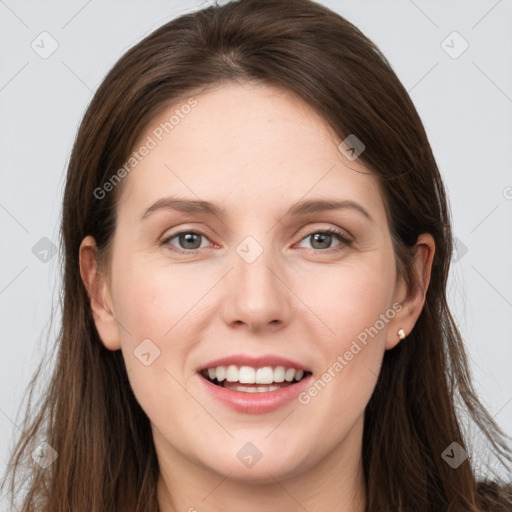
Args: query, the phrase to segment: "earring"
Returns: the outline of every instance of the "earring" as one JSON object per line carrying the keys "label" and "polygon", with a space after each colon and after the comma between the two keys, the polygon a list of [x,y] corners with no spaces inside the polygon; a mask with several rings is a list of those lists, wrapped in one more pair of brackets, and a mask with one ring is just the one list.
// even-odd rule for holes
{"label": "earring", "polygon": [[405,333],[403,329],[399,329],[397,333],[400,340],[402,340],[406,338],[406,337]]}

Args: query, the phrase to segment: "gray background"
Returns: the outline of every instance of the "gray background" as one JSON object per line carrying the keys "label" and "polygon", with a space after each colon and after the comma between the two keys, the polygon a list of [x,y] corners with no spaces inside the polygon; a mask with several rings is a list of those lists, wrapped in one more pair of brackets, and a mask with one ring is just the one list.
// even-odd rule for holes
{"label": "gray background", "polygon": [[[512,58],[512,2],[504,0],[416,1],[321,1],[354,23],[382,49],[411,95],[422,118],[448,190],[458,247],[454,256],[449,289],[450,301],[468,348],[475,386],[485,405],[505,431],[512,435],[512,331]],[[130,47],[154,29],[182,13],[206,6],[208,2],[134,1],[55,1],[51,2],[0,0],[0,171],[0,221],[2,249],[0,255],[0,387],[1,473],[21,418],[18,408],[34,368],[57,331],[60,315],[56,310],[53,328],[49,323],[52,306],[57,310],[60,274],[58,255],[52,255],[50,242],[58,244],[58,228],[64,176],[77,126],[94,91],[115,61]],[[59,47],[45,58],[53,43]],[[469,46],[461,55],[466,40]]]}

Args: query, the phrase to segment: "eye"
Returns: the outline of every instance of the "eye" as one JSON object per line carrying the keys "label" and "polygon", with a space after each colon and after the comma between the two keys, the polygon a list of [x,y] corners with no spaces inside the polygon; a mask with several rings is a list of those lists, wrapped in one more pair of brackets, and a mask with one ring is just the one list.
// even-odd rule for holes
{"label": "eye", "polygon": [[201,233],[192,231],[183,231],[173,234],[166,238],[160,243],[163,245],[168,245],[175,246],[172,244],[172,240],[177,239],[178,243],[181,247],[177,247],[177,250],[182,249],[180,252],[196,253],[198,249],[202,248],[200,243],[201,238],[208,239],[205,235]]}
{"label": "eye", "polygon": [[[300,242],[312,237],[312,244],[317,246],[312,247],[313,250],[319,252],[341,251],[347,246],[351,245],[352,240],[347,237],[343,231],[333,228],[323,230],[319,230],[312,232],[303,238]],[[201,239],[209,240],[203,233],[192,231],[182,231],[165,238],[160,245],[169,245],[182,254],[186,253],[193,254],[197,253],[199,249],[206,247],[201,244]],[[334,239],[338,240],[340,243],[333,247],[329,247]],[[178,247],[173,242],[176,238]]]}
{"label": "eye", "polygon": [[[325,230],[320,230],[312,232],[302,239],[302,241],[306,240],[309,238],[312,240],[313,250],[322,252],[339,251],[343,250],[346,246],[350,246],[352,242],[342,231],[334,228],[330,228]],[[341,243],[333,247],[328,247],[334,238],[338,239]],[[317,244],[317,248],[313,246]]]}

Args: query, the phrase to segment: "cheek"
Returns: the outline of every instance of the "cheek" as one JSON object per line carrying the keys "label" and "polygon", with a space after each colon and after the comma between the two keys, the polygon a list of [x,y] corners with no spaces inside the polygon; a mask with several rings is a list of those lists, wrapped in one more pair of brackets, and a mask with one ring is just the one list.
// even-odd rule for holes
{"label": "cheek", "polygon": [[202,280],[197,278],[197,272],[186,271],[183,266],[166,264],[148,259],[143,262],[135,260],[119,261],[115,292],[116,317],[120,326],[121,345],[126,367],[133,390],[139,402],[150,418],[163,416],[167,405],[170,396],[178,409],[183,411],[190,407],[190,402],[184,394],[182,386],[190,369],[187,365],[188,356],[202,337],[202,333],[209,317],[205,312],[208,304],[208,298],[204,296],[215,283],[215,278],[211,276]]}
{"label": "cheek", "polygon": [[[131,387],[139,403],[152,422],[161,425],[176,419],[173,414],[174,409],[184,414],[192,407],[182,386],[184,362],[194,340],[186,332],[188,323],[193,321],[194,315],[188,313],[201,295],[179,271],[168,269],[164,271],[156,265],[134,265],[130,268],[125,264],[126,275],[130,277],[122,281],[118,279],[116,291],[116,314],[118,321],[123,327],[119,329],[123,355]],[[173,409],[168,407],[172,397]]]}
{"label": "cheek", "polygon": [[367,339],[382,338],[387,328],[387,323],[394,315],[394,311],[390,311],[393,293],[393,286],[394,274],[390,272],[383,272],[379,261],[371,261],[364,265],[348,265],[305,281],[315,283],[314,288],[304,283],[299,293],[311,310],[326,328],[321,331],[327,333],[323,337],[326,353],[347,349],[353,339],[358,339],[363,342]]}
{"label": "cheek", "polygon": [[173,338],[173,334],[187,325],[193,315],[189,316],[194,306],[200,299],[203,293],[191,279],[190,273],[181,271],[178,266],[163,268],[161,264],[148,262],[143,264],[124,264],[124,271],[127,278],[118,280],[116,290],[116,315],[126,328],[125,333],[120,331],[125,343],[138,343],[145,338],[153,339],[157,344],[167,343]]}
{"label": "cheek", "polygon": [[318,281],[315,293],[308,296],[309,304],[318,317],[324,320],[329,330],[322,328],[323,335],[316,338],[318,350],[323,363],[312,384],[299,401],[304,405],[313,404],[319,418],[329,417],[342,431],[345,425],[351,425],[364,410],[375,386],[385,348],[385,338],[389,323],[395,315],[396,309],[391,306],[394,272],[384,272],[378,261],[373,264],[357,267],[338,269],[329,276]]}

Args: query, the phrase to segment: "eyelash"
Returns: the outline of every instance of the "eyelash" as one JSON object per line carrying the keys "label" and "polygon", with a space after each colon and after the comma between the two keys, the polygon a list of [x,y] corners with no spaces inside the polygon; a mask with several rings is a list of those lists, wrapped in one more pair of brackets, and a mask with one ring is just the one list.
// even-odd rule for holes
{"label": "eyelash", "polygon": [[[349,246],[352,244],[352,240],[345,236],[344,232],[335,228],[326,228],[328,229],[312,231],[301,239],[300,242],[316,234],[326,234],[333,235],[342,243],[337,246],[329,248],[324,250],[320,249],[309,249],[317,253],[325,253],[336,252],[344,250],[345,246]],[[165,245],[175,247],[170,244],[170,241],[182,234],[193,234],[201,236],[208,239],[206,235],[200,232],[191,230],[184,230],[171,235],[162,240],[161,245]],[[176,248],[175,250],[181,254],[197,254],[200,249],[182,249]]]}

